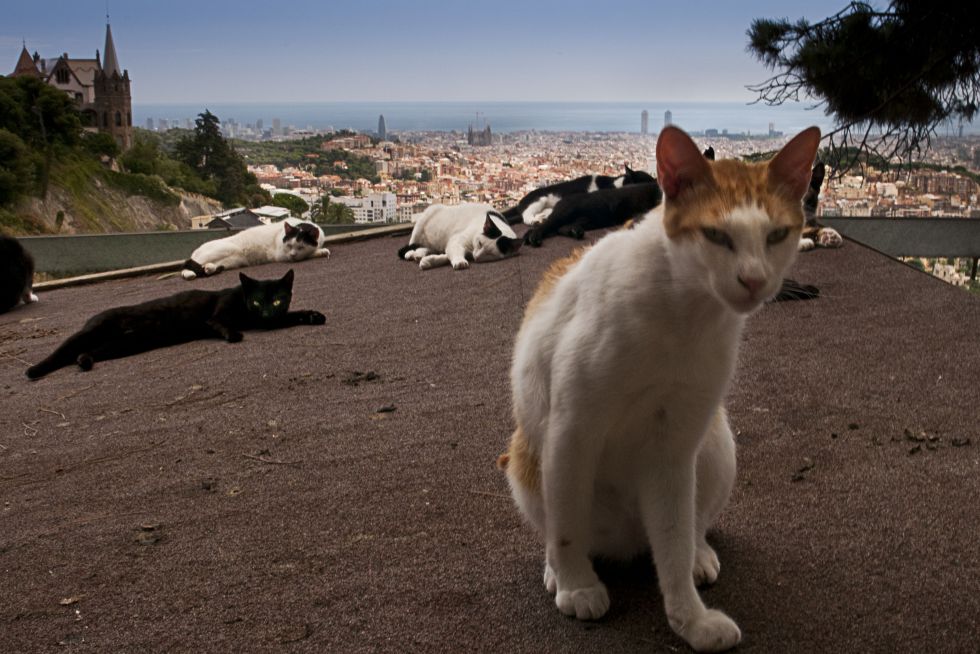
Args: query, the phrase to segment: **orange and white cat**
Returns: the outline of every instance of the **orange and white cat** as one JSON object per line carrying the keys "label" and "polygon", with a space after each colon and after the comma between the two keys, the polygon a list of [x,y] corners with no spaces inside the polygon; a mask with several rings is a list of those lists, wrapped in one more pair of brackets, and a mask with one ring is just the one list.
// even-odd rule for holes
{"label": "orange and white cat", "polygon": [[673,629],[697,651],[720,651],[736,645],[742,637],[736,623],[720,611],[704,607],[695,586],[717,580],[720,562],[704,536],[728,501],[735,477],[735,447],[724,406],[745,318],[779,290],[783,275],[794,259],[804,220],[801,201],[807,188],[821,132],[815,127],[798,134],[768,163],[750,164],[732,160],[709,162],[683,130],[669,126],[660,133],[656,148],[658,175],[666,200],[633,229],[612,233],[593,246],[557,262],[545,276],[528,306],[515,346],[511,375],[516,426],[508,452],[499,457],[518,507],[545,541],[544,583],[562,613],[584,619],[601,618],[610,606],[607,590],[592,568],[591,557],[628,559],[651,549],[668,619]]}

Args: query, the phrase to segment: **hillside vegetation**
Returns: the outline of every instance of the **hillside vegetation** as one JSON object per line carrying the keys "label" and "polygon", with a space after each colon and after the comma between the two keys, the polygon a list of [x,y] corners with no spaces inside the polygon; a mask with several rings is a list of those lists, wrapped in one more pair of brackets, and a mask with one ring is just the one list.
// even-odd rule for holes
{"label": "hillside vegetation", "polygon": [[122,154],[111,136],[83,131],[75,103],[64,93],[33,78],[0,78],[0,231],[14,235],[132,231],[189,228],[191,217],[220,210],[223,204],[256,206],[270,202],[269,194],[261,190],[239,154],[220,135],[218,119],[206,111],[199,117],[195,130],[186,133],[171,152],[161,148],[154,134],[137,132],[133,148]]}

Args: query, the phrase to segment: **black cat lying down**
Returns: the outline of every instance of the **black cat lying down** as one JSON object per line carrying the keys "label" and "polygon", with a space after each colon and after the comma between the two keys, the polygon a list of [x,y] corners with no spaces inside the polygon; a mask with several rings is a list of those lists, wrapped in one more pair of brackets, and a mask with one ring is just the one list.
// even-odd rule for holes
{"label": "black cat lying down", "polygon": [[568,196],[559,201],[544,221],[531,227],[524,235],[524,243],[538,248],[545,238],[557,234],[578,239],[583,238],[585,231],[613,227],[624,224],[631,219],[640,217],[660,204],[663,196],[660,187],[655,181],[616,188],[603,189],[591,193]]}
{"label": "black cat lying down", "polygon": [[256,329],[279,329],[303,324],[320,325],[326,322],[325,316],[315,310],[289,311],[294,274],[291,269],[279,280],[259,281],[240,274],[240,286],[214,291],[192,290],[134,305],[114,308],[95,315],[42,362],[29,368],[26,373],[30,379],[36,379],[75,362],[84,371],[90,370],[96,361],[125,357],[155,349],[201,339],[222,338],[231,343],[243,340],[242,331]]}
{"label": "black cat lying down", "polygon": [[591,193],[604,189],[625,187],[634,184],[647,183],[655,180],[651,175],[643,171],[635,171],[626,166],[624,175],[616,177],[601,175],[587,175],[535,189],[523,197],[518,204],[503,212],[504,217],[511,226],[522,221],[529,225],[539,223],[547,218],[551,211],[559,201],[570,196]]}

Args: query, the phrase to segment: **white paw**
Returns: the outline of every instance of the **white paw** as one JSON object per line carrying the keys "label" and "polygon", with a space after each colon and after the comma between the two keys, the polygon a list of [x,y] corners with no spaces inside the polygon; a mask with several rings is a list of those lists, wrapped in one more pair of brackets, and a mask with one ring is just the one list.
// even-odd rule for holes
{"label": "white paw", "polygon": [[458,261],[453,263],[452,266],[455,270],[460,270],[469,268],[469,261],[465,260]]}
{"label": "white paw", "polygon": [[318,257],[325,257],[329,258],[331,253],[329,249],[325,248],[318,249],[315,256]]}
{"label": "white paw", "polygon": [[189,269],[185,269],[181,271],[181,276],[186,280],[192,280],[197,277],[196,273]]}
{"label": "white paw", "polygon": [[840,234],[831,228],[822,228],[818,234],[818,241],[820,246],[828,248],[840,248],[843,244],[843,240]]}
{"label": "white paw", "polygon": [[558,590],[556,596],[556,604],[560,612],[569,616],[574,616],[581,620],[593,620],[601,618],[608,610],[610,603],[609,596],[605,585],[597,581],[595,585],[571,590]]}
{"label": "white paw", "polygon": [[674,629],[696,652],[718,652],[727,650],[736,646],[741,641],[741,633],[737,625],[726,615],[720,611],[709,608],[703,615],[687,624],[683,625],[677,625],[671,620],[671,625]]}
{"label": "white paw", "polygon": [[30,293],[28,297],[28,303],[35,303],[39,301],[39,299],[37,295],[33,293]]}
{"label": "white paw", "polygon": [[545,587],[548,593],[555,595],[557,588],[557,583],[555,574],[549,563],[545,563],[544,573],[543,578]]}
{"label": "white paw", "polygon": [[202,267],[207,275],[213,275],[217,269],[216,264],[212,263],[207,263]]}
{"label": "white paw", "polygon": [[798,247],[798,251],[805,251],[812,250],[815,246],[813,239],[809,238],[801,238]]}
{"label": "white paw", "polygon": [[434,259],[427,257],[422,257],[419,261],[419,269],[426,270],[432,268],[434,265]]}
{"label": "white paw", "polygon": [[699,586],[708,584],[712,584],[717,580],[720,570],[720,562],[714,550],[708,544],[698,545],[695,551],[695,560],[693,570],[694,585]]}

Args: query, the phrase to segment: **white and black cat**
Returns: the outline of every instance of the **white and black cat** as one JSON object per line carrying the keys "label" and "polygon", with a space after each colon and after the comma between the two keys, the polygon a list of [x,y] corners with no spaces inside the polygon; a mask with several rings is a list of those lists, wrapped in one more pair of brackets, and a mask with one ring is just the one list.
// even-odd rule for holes
{"label": "white and black cat", "polygon": [[654,182],[652,175],[643,171],[635,171],[626,165],[624,174],[617,177],[601,175],[588,175],[535,189],[523,197],[518,204],[502,213],[510,225],[520,222],[530,225],[538,223],[547,218],[551,211],[561,199],[570,195],[595,192],[601,189],[618,188],[634,184]]}
{"label": "white and black cat", "polygon": [[4,235],[0,235],[0,313],[5,313],[22,302],[26,304],[35,302],[39,299],[33,292],[34,259],[17,239]]}
{"label": "white and black cat", "polygon": [[818,162],[813,169],[809,188],[803,202],[805,218],[805,223],[800,242],[800,251],[807,251],[817,247],[832,248],[838,248],[843,246],[843,238],[837,231],[820,223],[816,215],[819,204],[819,198],[825,175],[825,166],[822,162]]}
{"label": "white and black cat", "polygon": [[416,218],[409,244],[398,251],[398,258],[407,260],[418,261],[422,270],[449,264],[456,270],[467,268],[470,260],[477,262],[497,260],[517,254],[522,243],[500,213],[490,205],[467,203],[459,205],[432,205]]}
{"label": "white and black cat", "polygon": [[684,132],[670,125],[660,132],[656,147],[658,179],[666,199],[632,230],[619,230],[551,266],[530,302],[515,344],[511,375],[516,428],[507,451],[500,459],[517,505],[545,542],[544,584],[562,613],[584,619],[600,619],[609,608],[609,593],[593,568],[590,557],[627,559],[652,550],[667,617],[673,630],[697,651],[723,651],[740,642],[741,630],[725,613],[704,606],[695,585],[716,581],[721,563],[704,536],[728,501],[735,478],[735,444],[723,403],[734,374],[744,321],[780,288],[782,277],[795,258],[803,220],[802,202],[821,135],[815,126],[796,135],[770,162],[708,161]]}
{"label": "white and black cat", "polygon": [[181,274],[187,280],[215,274],[225,270],[273,262],[294,262],[314,257],[329,257],[330,251],[324,246],[325,234],[315,223],[288,218],[283,221],[249,228],[231,236],[206,242],[197,248],[184,264]]}
{"label": "white and black cat", "polygon": [[192,290],[134,305],[110,309],[93,316],[79,331],[68,338],[48,357],[25,372],[30,379],[37,379],[65,366],[76,364],[84,371],[91,370],[93,362],[124,357],[155,349],[201,339],[221,338],[230,343],[241,341],[243,330],[286,328],[297,325],[322,325],[327,320],[320,312],[308,310],[289,311],[294,275],[291,269],[281,279],[264,281],[252,279],[240,272],[240,285],[216,291]]}
{"label": "white and black cat", "polygon": [[557,203],[546,219],[530,227],[524,235],[524,243],[539,248],[544,239],[556,234],[578,239],[584,238],[584,231],[613,227],[624,224],[630,220],[642,216],[662,202],[662,192],[656,181],[652,181],[615,188],[602,189],[592,193],[568,195]]}

